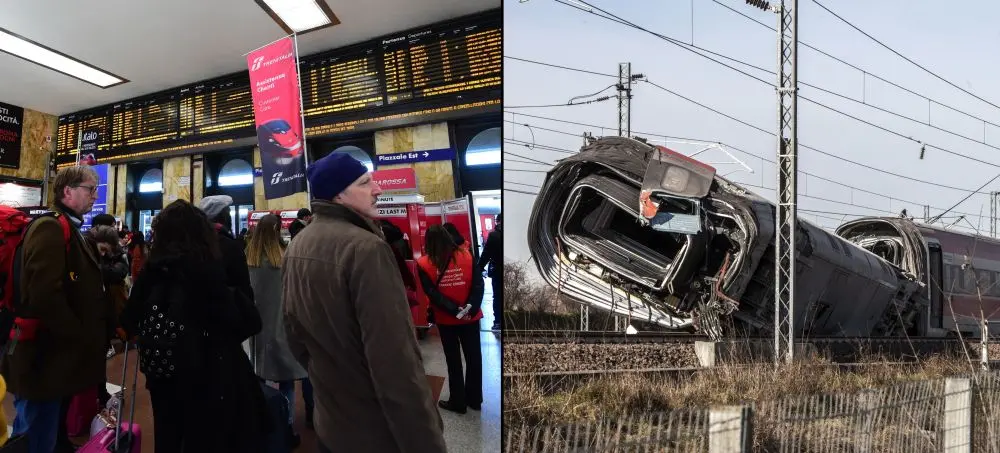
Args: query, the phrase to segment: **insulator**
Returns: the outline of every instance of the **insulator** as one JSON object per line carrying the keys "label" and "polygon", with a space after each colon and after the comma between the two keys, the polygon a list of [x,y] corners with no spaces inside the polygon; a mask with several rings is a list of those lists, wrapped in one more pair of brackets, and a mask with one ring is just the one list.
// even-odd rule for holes
{"label": "insulator", "polygon": [[753,6],[766,11],[771,9],[769,2],[764,0],[746,0],[746,4]]}

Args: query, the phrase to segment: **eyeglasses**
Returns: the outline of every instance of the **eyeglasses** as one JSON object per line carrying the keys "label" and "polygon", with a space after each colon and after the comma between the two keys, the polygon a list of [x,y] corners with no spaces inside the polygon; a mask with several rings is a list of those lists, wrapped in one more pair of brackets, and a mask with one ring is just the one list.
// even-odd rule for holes
{"label": "eyeglasses", "polygon": [[83,185],[73,186],[76,188],[84,188],[88,190],[92,194],[97,192],[98,187],[96,186]]}

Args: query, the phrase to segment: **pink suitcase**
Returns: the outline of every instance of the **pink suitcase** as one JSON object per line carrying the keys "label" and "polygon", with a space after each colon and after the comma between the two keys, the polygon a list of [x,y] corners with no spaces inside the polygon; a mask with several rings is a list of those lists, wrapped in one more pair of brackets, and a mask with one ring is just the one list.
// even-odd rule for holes
{"label": "pink suitcase", "polygon": [[66,422],[67,426],[67,432],[70,437],[78,437],[84,435],[90,427],[89,423],[100,410],[99,404],[98,391],[97,386],[83,391],[73,397],[68,409]]}
{"label": "pink suitcase", "polygon": [[[122,422],[120,431],[113,427],[104,429],[77,450],[77,453],[141,453],[141,429],[139,425],[125,422]],[[116,449],[116,436],[118,439],[118,446]]]}
{"label": "pink suitcase", "polygon": [[[134,418],[137,388],[137,380],[139,369],[139,361],[137,357],[131,390],[131,408],[128,422],[121,421],[124,410],[113,413],[113,422],[102,429],[90,438],[88,442],[78,449],[76,453],[141,453],[141,427],[134,422]],[[128,348],[123,359],[122,398],[126,399],[127,382]],[[119,409],[124,409],[124,401],[118,403]],[[101,418],[103,413],[96,416]]]}

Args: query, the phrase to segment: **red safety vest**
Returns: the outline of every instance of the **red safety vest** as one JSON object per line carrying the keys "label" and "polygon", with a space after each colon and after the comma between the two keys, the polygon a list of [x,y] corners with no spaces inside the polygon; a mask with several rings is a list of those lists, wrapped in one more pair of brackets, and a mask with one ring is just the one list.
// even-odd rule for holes
{"label": "red safety vest", "polygon": [[[474,266],[472,254],[468,250],[460,249],[455,252],[454,256],[439,283],[437,289],[442,294],[463,307],[471,289],[472,275]],[[431,309],[438,324],[451,325],[470,324],[478,321],[483,315],[481,309],[477,313],[460,320],[431,304]],[[418,259],[417,264],[430,279],[434,282],[438,281],[439,273],[429,256],[425,255]]]}

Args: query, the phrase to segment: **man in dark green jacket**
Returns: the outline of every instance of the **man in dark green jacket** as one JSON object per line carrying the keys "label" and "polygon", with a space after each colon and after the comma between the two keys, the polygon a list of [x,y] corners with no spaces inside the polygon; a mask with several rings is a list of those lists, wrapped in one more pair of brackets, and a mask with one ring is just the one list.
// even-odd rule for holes
{"label": "man in dark green jacket", "polygon": [[98,258],[79,230],[84,215],[90,211],[96,199],[98,180],[96,172],[90,167],[75,166],[61,170],[55,179],[53,210],[71,222],[68,252],[63,227],[57,217],[41,217],[31,224],[24,239],[20,286],[23,309],[19,314],[22,318],[37,320],[39,327],[33,334],[23,330],[20,340],[8,342],[8,355],[0,368],[12,394],[17,415],[14,422],[13,436],[27,435],[31,452],[54,452],[59,431],[61,408],[74,395],[86,389],[105,384],[105,349],[112,313],[111,305],[106,298]]}

